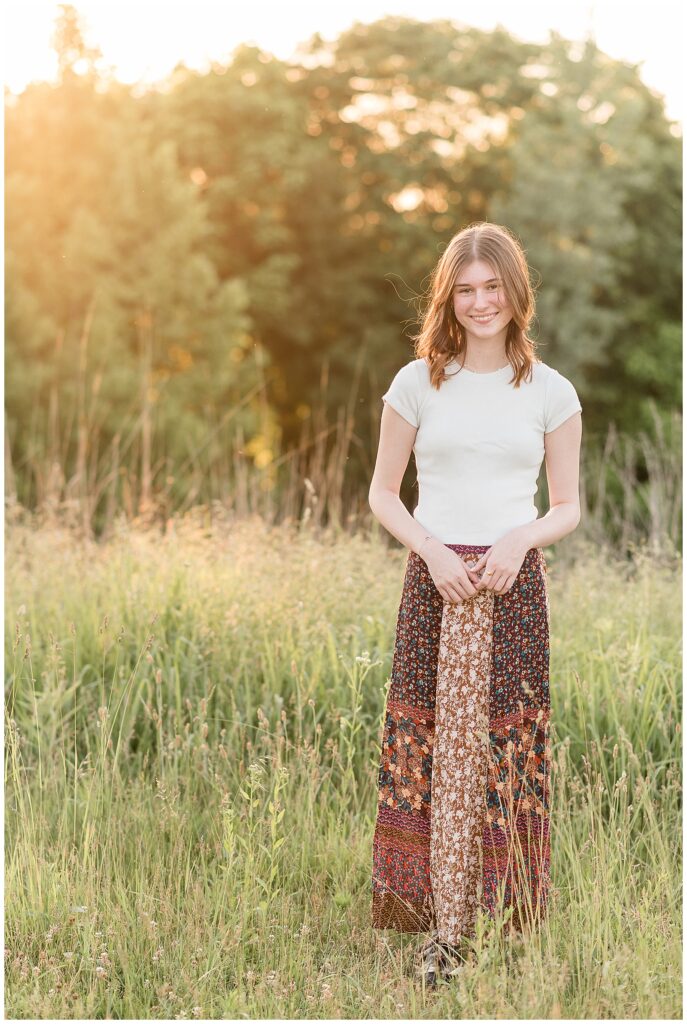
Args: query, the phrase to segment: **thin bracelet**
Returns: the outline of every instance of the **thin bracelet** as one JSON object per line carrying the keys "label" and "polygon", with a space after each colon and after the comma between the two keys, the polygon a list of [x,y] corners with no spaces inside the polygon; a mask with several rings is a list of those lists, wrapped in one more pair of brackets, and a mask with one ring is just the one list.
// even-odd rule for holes
{"label": "thin bracelet", "polygon": [[429,539],[433,539],[433,535],[429,534],[427,534],[422,540],[416,553],[417,553],[420,558],[420,551],[425,542]]}

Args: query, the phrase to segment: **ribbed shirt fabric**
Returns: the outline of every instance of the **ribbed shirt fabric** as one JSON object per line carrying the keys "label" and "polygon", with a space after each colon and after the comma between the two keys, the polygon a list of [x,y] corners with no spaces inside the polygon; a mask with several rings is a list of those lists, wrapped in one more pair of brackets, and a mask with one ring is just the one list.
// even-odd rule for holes
{"label": "ribbed shirt fabric", "polygon": [[400,368],[382,398],[417,430],[414,447],[420,497],[412,515],[426,530],[444,543],[490,545],[512,529],[535,520],[539,515],[534,501],[539,473],[544,457],[544,433],[549,433],[582,408],[573,383],[542,361],[533,364],[531,381],[524,380],[517,389],[510,382],[514,374],[510,364],[491,373],[479,373],[463,368],[454,359],[445,368],[449,377],[438,390],[430,385],[429,367],[425,359],[415,359]]}

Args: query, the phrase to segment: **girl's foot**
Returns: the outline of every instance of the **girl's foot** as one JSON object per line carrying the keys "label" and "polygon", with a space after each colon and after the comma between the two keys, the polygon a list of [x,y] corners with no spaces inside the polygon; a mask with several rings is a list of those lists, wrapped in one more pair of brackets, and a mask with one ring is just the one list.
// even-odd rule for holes
{"label": "girl's foot", "polygon": [[458,974],[464,964],[466,959],[464,954],[458,946],[443,941],[439,943],[440,968],[442,977],[445,980]]}
{"label": "girl's foot", "polygon": [[437,940],[437,934],[436,930],[430,933],[430,938],[420,950],[420,971],[426,987],[430,989],[436,989],[441,968],[441,950]]}

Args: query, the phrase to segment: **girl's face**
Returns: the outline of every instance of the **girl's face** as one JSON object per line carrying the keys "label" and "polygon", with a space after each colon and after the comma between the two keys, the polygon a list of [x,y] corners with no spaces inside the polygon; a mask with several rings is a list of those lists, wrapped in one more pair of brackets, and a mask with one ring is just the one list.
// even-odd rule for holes
{"label": "girl's face", "polygon": [[457,320],[463,327],[468,337],[474,337],[476,341],[492,339],[501,334],[505,343],[506,330],[514,313],[505,294],[504,284],[489,263],[476,259],[459,273],[454,288],[453,298],[454,310]]}

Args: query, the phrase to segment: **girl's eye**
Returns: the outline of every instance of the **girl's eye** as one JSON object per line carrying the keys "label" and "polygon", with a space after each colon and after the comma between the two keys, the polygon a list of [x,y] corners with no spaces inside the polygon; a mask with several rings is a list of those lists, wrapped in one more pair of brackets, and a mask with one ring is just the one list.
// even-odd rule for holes
{"label": "girl's eye", "polygon": [[[471,294],[471,289],[467,288],[458,289],[458,295],[467,295]],[[491,284],[487,286],[488,290],[494,291],[498,291],[499,285],[497,284]]]}

